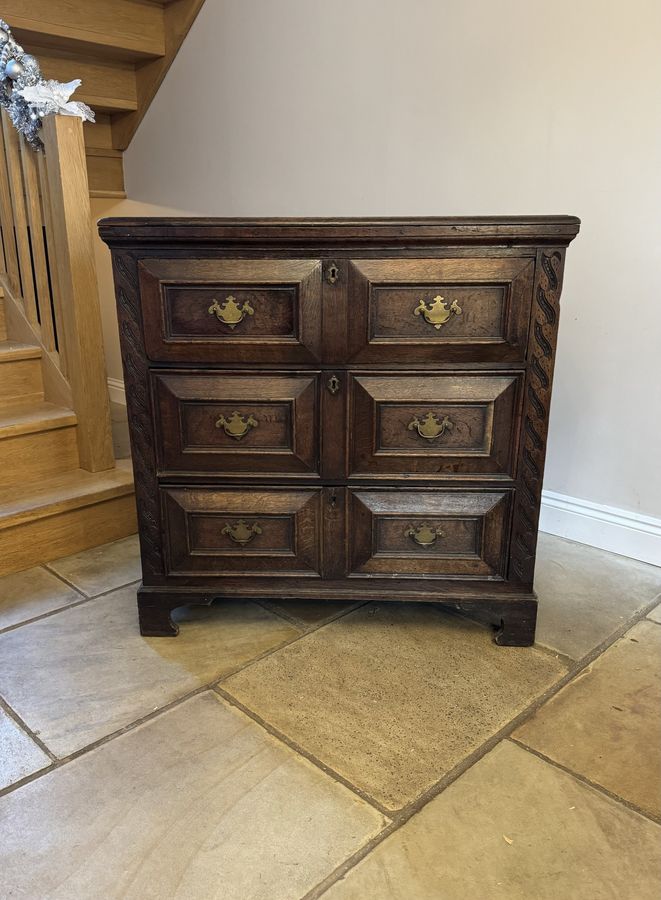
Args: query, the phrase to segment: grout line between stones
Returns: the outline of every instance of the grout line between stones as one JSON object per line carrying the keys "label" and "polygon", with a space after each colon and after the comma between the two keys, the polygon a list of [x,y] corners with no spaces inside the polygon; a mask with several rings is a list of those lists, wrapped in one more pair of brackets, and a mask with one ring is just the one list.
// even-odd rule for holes
{"label": "grout line between stones", "polygon": [[546,763],[575,778],[579,782],[625,807],[644,818],[657,824],[661,825],[661,816],[646,811],[637,805],[584,775],[575,771],[526,743],[520,739],[510,735],[507,740]]}
{"label": "grout line between stones", "polygon": [[[567,673],[523,710],[412,802],[399,810],[388,809],[271,726],[221,687],[224,680],[372,601],[360,602],[319,623],[307,628],[280,615],[282,619],[302,630],[293,639],[271,648],[217,679],[200,686],[63,758],[57,758],[0,696],[0,705],[53,761],[52,765],[38,771],[1,790],[1,797],[67,764],[154,719],[201,693],[211,690],[247,715],[274,737],[343,785],[391,821],[381,832],[352,855],[305,895],[300,900],[316,900],[384,840],[401,827],[428,803],[442,792],[506,737],[519,744],[510,734],[568,684],[588,666],[658,605],[661,594],[657,594],[648,604],[627,620],[600,644],[578,660],[574,660],[543,646],[534,646],[570,663]],[[55,614],[139,582],[135,580],[90,597],[82,595],[81,600],[3,630],[5,632]],[[651,821],[657,820],[616,795],[550,760],[545,760]],[[530,752],[536,752],[524,745],[520,745]],[[274,614],[279,615],[275,610],[264,607]],[[44,565],[61,580],[66,581]]]}
{"label": "grout line between stones", "polygon": [[358,601],[344,609],[330,615],[317,623],[310,624],[281,609],[269,605],[269,601],[262,601],[254,599],[250,601],[260,606],[267,611],[274,614],[307,633],[311,627],[313,629],[329,624],[358,609],[372,602],[371,600],[366,600]]}
{"label": "grout line between stones", "polygon": [[[0,705],[48,756],[52,760],[52,764],[0,789],[0,798],[35,780],[52,772],[149,721],[197,695],[209,690],[221,695],[215,689],[216,683],[241,671],[249,666],[297,641],[352,611],[353,607],[339,612],[337,616],[303,630],[300,625],[295,626],[300,631],[291,639],[269,648],[261,654],[226,672],[220,679],[216,677],[179,697],[105,736],[64,757],[57,757],[34,733],[6,701],[0,696]],[[113,588],[92,597],[85,597],[69,605],[7,628],[6,631],[14,630],[22,625],[49,617],[59,612],[107,595],[120,588]],[[139,580],[119,587],[124,587],[140,583]]]}
{"label": "grout line between stones", "polygon": [[[89,599],[87,594],[83,590],[60,574],[56,570],[52,568],[49,562],[44,562],[40,567],[74,590],[84,598]],[[53,560],[52,562],[56,562],[59,560]]]}
{"label": "grout line between stones", "polygon": [[[30,775],[0,790],[0,798],[41,777],[45,776],[127,733],[152,720],[194,697],[211,689],[209,684],[204,684],[178,697],[161,707],[146,714],[130,723],[63,757],[57,757],[43,745],[43,747],[53,761],[53,764]],[[11,709],[12,716],[22,727],[26,727]],[[34,738],[34,734],[27,728],[29,735]],[[4,708],[5,703],[0,697],[0,703]]]}
{"label": "grout line between stones", "polygon": [[[0,707],[6,714],[10,718],[14,721],[49,758],[52,761],[56,761],[57,757],[51,751],[36,733],[31,729],[14,709],[0,695]],[[42,772],[45,770],[38,770]]]}
{"label": "grout line between stones", "polygon": [[[270,648],[229,670],[219,677],[212,680],[208,686],[213,689],[219,684],[242,671],[298,641],[334,622],[353,611],[356,607],[340,612],[332,618],[306,626],[287,618],[280,616],[287,623],[298,629],[299,633],[290,640],[286,640]],[[267,611],[275,614],[273,610],[258,604]],[[366,601],[363,606],[372,601]],[[257,603],[252,600],[248,602]]]}
{"label": "grout line between stones", "polygon": [[268,733],[275,738],[319,768],[327,775],[344,786],[366,803],[374,808],[389,820],[393,820],[393,811],[389,810],[364,791],[345,778],[310,752],[273,726],[222,688],[219,683],[211,689],[228,703],[242,712],[259,725]]}
{"label": "grout line between stones", "polygon": [[[0,635],[16,630],[21,627],[53,616],[70,609],[78,607],[90,601],[99,599],[117,590],[139,584],[141,580],[135,580],[109,589],[93,596],[89,596],[82,594],[79,600],[76,600],[63,606],[43,613],[12,625],[0,629]],[[68,586],[74,587],[72,584]],[[76,591],[80,594],[82,592]]]}
{"label": "grout line between stones", "polygon": [[[496,746],[502,739],[512,739],[511,734],[580,674],[608,649],[624,636],[635,625],[645,619],[649,612],[658,604],[660,595],[656,595],[654,599],[639,610],[596,647],[577,661],[572,660],[572,665],[564,675],[504,726],[412,802],[397,812],[387,811],[386,815],[392,818],[392,822],[368,843],[349,857],[324,879],[299,900],[319,900],[331,886],[341,879],[376,847],[397,830],[432,800],[438,796],[455,781]],[[608,794],[615,802],[619,802],[652,821],[656,820],[599,787],[591,784],[585,778],[585,783]],[[582,780],[581,776],[567,768],[567,773]]]}

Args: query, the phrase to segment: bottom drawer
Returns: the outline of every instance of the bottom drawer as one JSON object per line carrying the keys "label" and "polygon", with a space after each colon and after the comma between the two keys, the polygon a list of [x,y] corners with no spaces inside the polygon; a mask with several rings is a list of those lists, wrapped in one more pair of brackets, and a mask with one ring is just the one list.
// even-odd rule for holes
{"label": "bottom drawer", "polygon": [[505,578],[507,549],[511,492],[477,491],[408,490],[388,491],[351,490],[349,500],[350,574],[426,577],[458,577]]}
{"label": "bottom drawer", "polygon": [[195,488],[172,487],[161,489],[161,496],[169,574],[214,574],[266,575],[273,573],[318,576],[320,563],[320,514],[321,494],[320,490],[263,490]]}

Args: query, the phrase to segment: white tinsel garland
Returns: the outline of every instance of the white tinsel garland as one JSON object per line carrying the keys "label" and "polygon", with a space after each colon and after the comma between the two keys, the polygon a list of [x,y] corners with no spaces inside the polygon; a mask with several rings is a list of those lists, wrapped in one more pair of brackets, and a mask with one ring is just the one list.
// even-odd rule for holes
{"label": "white tinsel garland", "polygon": [[94,121],[94,113],[86,104],[70,100],[70,95],[82,84],[78,79],[65,84],[52,80],[43,79],[38,62],[34,56],[27,54],[15,40],[7,23],[0,18],[0,106],[6,108],[13,124],[35,150],[40,150],[43,146],[39,133],[44,115],[56,114],[78,116],[85,121]]}

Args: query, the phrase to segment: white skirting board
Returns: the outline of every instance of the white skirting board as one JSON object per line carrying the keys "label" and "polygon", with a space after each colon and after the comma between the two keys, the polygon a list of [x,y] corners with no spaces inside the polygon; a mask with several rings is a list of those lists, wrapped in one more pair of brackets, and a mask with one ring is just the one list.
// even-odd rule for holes
{"label": "white skirting board", "polygon": [[117,404],[126,405],[126,400],[125,389],[123,380],[112,378],[107,379],[110,401]]}
{"label": "white skirting board", "polygon": [[539,526],[542,531],[635,559],[661,566],[661,519],[591,502],[550,491],[543,491]]}
{"label": "white skirting board", "polygon": [[[661,566],[661,519],[638,514],[549,491],[543,491],[540,525],[542,531],[635,559]],[[112,402],[127,405],[123,380],[108,378],[109,395]]]}

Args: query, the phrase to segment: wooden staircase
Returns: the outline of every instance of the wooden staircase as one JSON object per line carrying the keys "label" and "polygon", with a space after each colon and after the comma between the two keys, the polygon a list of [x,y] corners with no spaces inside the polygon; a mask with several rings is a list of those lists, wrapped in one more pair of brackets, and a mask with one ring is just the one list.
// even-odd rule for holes
{"label": "wooden staircase", "polygon": [[92,197],[125,197],[122,157],[204,0],[35,0],[4,0],[1,13],[24,48],[38,58],[45,77],[65,81],[81,77],[83,84],[74,97],[89,104],[96,112],[96,123],[85,126],[88,178]]}
{"label": "wooden staircase", "polygon": [[15,571],[108,541],[116,540],[136,530],[132,472],[128,459],[103,472],[92,473],[80,468],[77,439],[77,417],[71,409],[45,400],[41,347],[7,340],[5,321],[5,297],[0,299],[0,575]]}
{"label": "wooden staircase", "polygon": [[65,81],[81,77],[84,87],[76,94],[97,112],[97,123],[84,125],[76,118],[53,116],[43,122],[44,153],[35,154],[18,135],[3,111],[0,133],[0,576],[126,536],[137,530],[131,462],[114,460],[94,253],[90,196],[124,197],[122,155],[204,0],[5,0],[1,14],[24,47],[39,59],[45,76]]}

